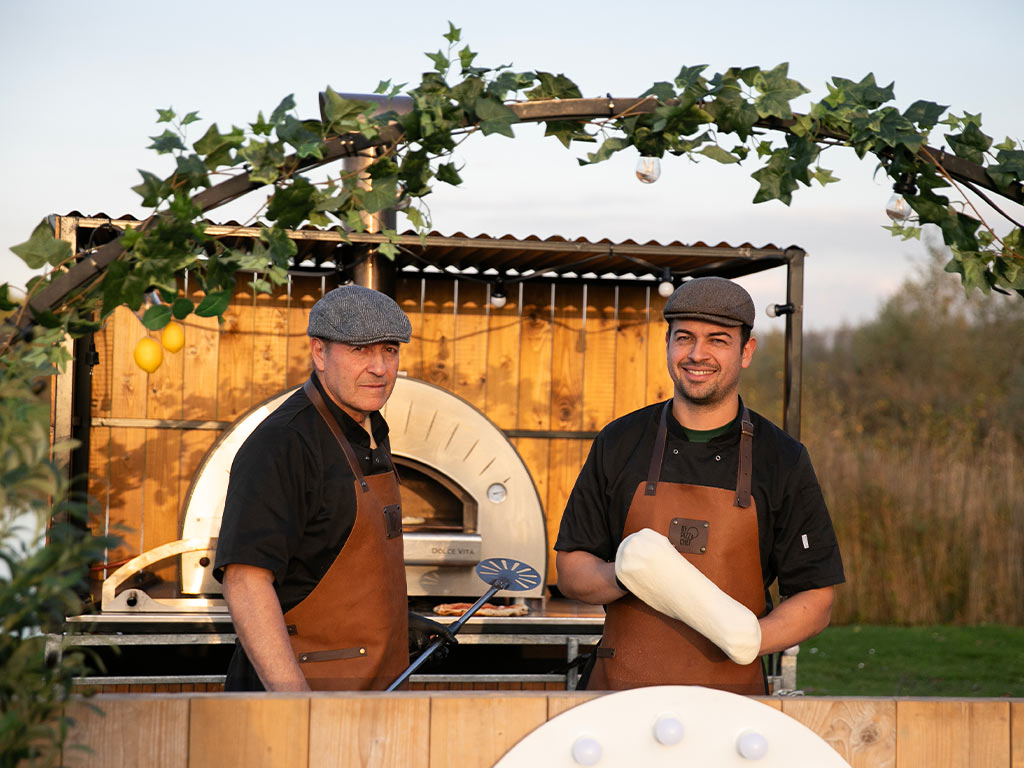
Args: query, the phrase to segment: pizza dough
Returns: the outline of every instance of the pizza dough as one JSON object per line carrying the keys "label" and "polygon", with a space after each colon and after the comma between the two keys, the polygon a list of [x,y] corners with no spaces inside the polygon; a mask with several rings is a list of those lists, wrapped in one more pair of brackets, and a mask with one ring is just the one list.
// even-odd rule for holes
{"label": "pizza dough", "polygon": [[738,664],[747,665],[757,658],[760,649],[761,633],[757,617],[747,608],[721,590],[674,548],[666,536],[645,528],[625,538],[618,548],[615,563],[616,576],[635,596],[656,610],[683,622],[712,641]]}
{"label": "pizza dough", "polygon": [[[528,606],[521,604],[516,604],[499,606],[489,603],[485,603],[474,614],[474,616],[490,616],[495,617],[524,616],[529,613]],[[438,615],[445,616],[462,616],[472,607],[472,603],[462,602],[441,604],[434,607],[433,612]]]}

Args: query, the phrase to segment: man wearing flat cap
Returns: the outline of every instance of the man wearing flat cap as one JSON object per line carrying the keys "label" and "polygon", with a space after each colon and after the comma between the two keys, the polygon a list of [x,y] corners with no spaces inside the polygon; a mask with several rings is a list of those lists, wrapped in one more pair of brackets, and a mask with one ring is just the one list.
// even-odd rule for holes
{"label": "man wearing flat cap", "polygon": [[307,382],[262,422],[239,449],[232,465],[213,575],[221,581],[238,637],[224,689],[285,691],[385,689],[409,664],[409,621],[403,553],[399,488],[389,449],[387,424],[379,412],[393,391],[398,371],[400,344],[410,341],[411,325],[401,308],[388,296],[360,285],[345,285],[329,292],[311,308],[308,325],[313,372]]}
{"label": "man wearing flat cap", "polygon": [[[724,278],[706,277],[685,282],[665,303],[668,372],[674,383],[673,397],[614,420],[599,433],[568,501],[556,544],[559,588],[568,597],[606,606],[605,632],[585,677],[587,688],[595,690],[671,684],[700,685],[745,694],[765,694],[766,682],[760,656],[788,648],[821,631],[829,622],[835,586],[845,578],[833,527],[805,446],[744,405],[737,392],[741,371],[749,366],[757,344],[751,333],[755,315],[752,300],[742,287]],[[782,602],[773,607],[768,587],[777,579]]]}

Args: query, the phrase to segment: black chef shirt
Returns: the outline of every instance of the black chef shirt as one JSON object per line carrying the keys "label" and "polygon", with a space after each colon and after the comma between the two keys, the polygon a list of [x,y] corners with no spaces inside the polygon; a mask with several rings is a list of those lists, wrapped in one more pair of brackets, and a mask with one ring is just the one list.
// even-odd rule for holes
{"label": "black chef shirt", "polygon": [[[777,577],[782,597],[806,590],[844,582],[843,566],[830,517],[805,446],[758,414],[749,412],[754,426],[751,491],[757,508],[760,554],[765,590]],[[598,435],[568,501],[554,549],[561,551],[584,550],[608,562],[614,560],[630,505],[638,484],[646,481],[663,404],[659,402],[613,421]],[[661,481],[735,490],[739,452],[740,425],[738,419],[727,433],[703,443],[691,442],[670,411]]]}
{"label": "black chef shirt", "polygon": [[[237,452],[232,465],[216,555],[214,577],[222,581],[224,567],[235,562],[271,570],[283,612],[289,610],[307,596],[330,568],[352,530],[357,509],[353,474],[339,444],[301,387],[257,427]],[[316,376],[312,378],[351,444],[365,476],[391,470],[387,423],[378,412],[371,413],[370,424],[377,447],[371,450],[369,434],[330,400]]]}

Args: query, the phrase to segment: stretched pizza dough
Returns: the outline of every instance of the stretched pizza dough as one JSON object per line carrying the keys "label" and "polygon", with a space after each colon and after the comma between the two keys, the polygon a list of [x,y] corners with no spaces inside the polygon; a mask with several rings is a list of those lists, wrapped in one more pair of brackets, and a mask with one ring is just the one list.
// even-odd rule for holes
{"label": "stretched pizza dough", "polygon": [[722,591],[674,548],[666,536],[645,528],[625,538],[619,546],[615,562],[616,576],[635,596],[656,610],[683,622],[713,642],[738,664],[745,665],[757,659],[761,640],[761,630],[756,616],[746,607]]}

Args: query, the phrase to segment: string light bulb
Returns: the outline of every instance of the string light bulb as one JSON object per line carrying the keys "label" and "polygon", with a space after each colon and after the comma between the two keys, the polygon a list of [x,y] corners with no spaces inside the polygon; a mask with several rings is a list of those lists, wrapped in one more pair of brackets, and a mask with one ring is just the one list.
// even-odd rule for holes
{"label": "string light bulb", "polygon": [[888,201],[885,210],[888,217],[895,222],[901,222],[905,221],[911,216],[912,210],[903,195],[894,192]]}
{"label": "string light bulb", "polygon": [[665,299],[671,296],[675,289],[675,286],[672,280],[671,271],[669,267],[665,267],[663,271],[662,279],[658,286],[658,294]]}
{"label": "string light bulb", "polygon": [[659,158],[650,156],[645,156],[641,155],[638,159],[635,169],[636,176],[642,182],[646,184],[651,184],[655,182],[660,178],[661,172],[661,162]]}
{"label": "string light bulb", "polygon": [[491,291],[490,300],[491,305],[496,309],[500,309],[506,305],[507,301],[507,296],[502,279],[501,278],[497,278],[494,283]]}

